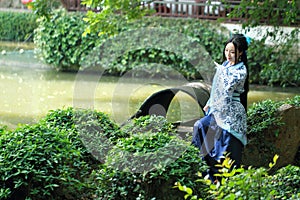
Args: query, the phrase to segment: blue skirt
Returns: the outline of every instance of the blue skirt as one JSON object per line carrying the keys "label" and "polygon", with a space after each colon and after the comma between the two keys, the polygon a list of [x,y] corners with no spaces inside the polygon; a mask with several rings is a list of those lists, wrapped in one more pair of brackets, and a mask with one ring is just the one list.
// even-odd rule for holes
{"label": "blue skirt", "polygon": [[195,122],[193,131],[192,144],[199,148],[201,156],[206,162],[210,168],[208,172],[207,172],[210,176],[211,180],[215,180],[214,174],[218,173],[218,169],[215,165],[223,161],[225,151],[231,159],[234,160],[234,166],[239,167],[241,163],[242,155],[243,145],[240,140],[239,140],[227,131],[219,127],[216,122],[212,114],[205,116],[199,120]]}

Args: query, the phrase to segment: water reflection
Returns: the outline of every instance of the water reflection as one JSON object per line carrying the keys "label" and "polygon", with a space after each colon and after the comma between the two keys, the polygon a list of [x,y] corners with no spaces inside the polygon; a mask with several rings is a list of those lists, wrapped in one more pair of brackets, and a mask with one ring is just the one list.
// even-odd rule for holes
{"label": "water reflection", "polygon": [[251,87],[250,85],[250,90],[248,98],[249,105],[253,104],[254,102],[258,102],[262,101],[266,99],[271,99],[275,101],[286,100],[284,99],[295,97],[293,96],[300,95],[300,89],[295,87],[288,88],[274,87],[262,86],[252,85]]}
{"label": "water reflection", "polygon": [[0,52],[4,51],[2,50],[9,52],[18,51],[22,49],[25,50],[30,50],[34,49],[34,43],[28,42],[12,42],[0,41]]}
{"label": "water reflection", "polygon": [[[163,85],[151,84],[145,84],[145,80],[141,79],[134,79],[130,78],[124,79],[120,82],[118,77],[102,76],[97,86],[94,91],[94,96],[83,96],[79,99],[74,99],[74,86],[76,82],[77,73],[64,73],[53,70],[39,62],[36,58],[30,57],[28,52],[21,55],[16,52],[15,55],[10,54],[0,57],[0,89],[1,93],[0,106],[0,123],[13,127],[20,123],[31,123],[36,121],[43,116],[50,110],[72,106],[76,102],[80,101],[85,102],[93,101],[93,108],[110,114],[114,113],[115,118],[122,116],[122,120],[127,119],[137,111],[139,107],[146,98],[153,93],[158,91],[178,84],[175,79],[174,81],[165,80]],[[87,88],[91,85],[91,81],[99,80],[99,76],[95,78],[93,74],[86,74],[84,78]],[[117,85],[120,89],[120,84],[125,93],[116,91]],[[131,91],[130,94],[125,91]],[[75,91],[78,92],[85,92],[83,91]]]}
{"label": "water reflection", "polygon": [[[37,121],[50,110],[69,107],[74,105],[74,87],[76,80],[76,73],[66,73],[58,72],[41,63],[37,58],[34,58],[32,50],[21,53],[17,51],[15,52],[9,52],[4,55],[0,55],[0,90],[1,94],[0,105],[0,123],[13,127],[20,123],[32,123]],[[116,77],[103,76],[95,89],[92,99],[94,108],[112,115],[116,119],[121,121],[128,118],[136,112],[144,100],[153,93],[166,88],[180,85],[182,83],[177,80],[163,80],[163,84],[152,84],[143,79],[137,79],[128,77],[120,79]],[[201,116],[202,114],[196,102],[187,95],[179,93],[173,103],[170,107],[168,117],[173,121],[187,120]],[[291,89],[274,88],[257,86],[252,86],[249,95],[249,105],[255,102],[270,98],[275,100],[279,100],[299,94],[299,90],[295,88]],[[89,85],[91,81],[99,80],[99,76],[95,78],[93,74],[86,74],[84,78],[86,80],[85,84]],[[92,100],[91,97],[82,95],[80,99],[75,100],[85,102]],[[153,83],[161,83],[162,80],[156,81],[154,79]]]}

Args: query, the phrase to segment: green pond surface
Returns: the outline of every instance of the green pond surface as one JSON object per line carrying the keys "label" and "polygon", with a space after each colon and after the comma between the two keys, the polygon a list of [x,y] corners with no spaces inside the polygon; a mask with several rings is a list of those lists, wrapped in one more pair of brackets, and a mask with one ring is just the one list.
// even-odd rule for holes
{"label": "green pond surface", "polygon": [[[47,66],[34,56],[33,50],[27,50],[23,51],[21,47],[17,49],[14,46],[13,50],[0,50],[0,124],[6,125],[13,128],[19,124],[30,123],[34,123],[47,114],[50,110],[66,108],[70,106],[95,109],[109,114],[116,122],[121,124],[135,114],[144,101],[152,94],[160,90],[181,85],[186,82],[180,80],[158,79],[143,78],[102,76],[98,74],[66,73],[58,72]],[[202,115],[202,112],[197,104],[192,98],[185,94],[179,93],[173,101],[168,111],[167,117],[172,121],[183,121],[198,118]],[[298,88],[278,88],[252,85],[249,94],[249,107],[252,103],[267,99],[280,100],[293,97],[300,93]]]}

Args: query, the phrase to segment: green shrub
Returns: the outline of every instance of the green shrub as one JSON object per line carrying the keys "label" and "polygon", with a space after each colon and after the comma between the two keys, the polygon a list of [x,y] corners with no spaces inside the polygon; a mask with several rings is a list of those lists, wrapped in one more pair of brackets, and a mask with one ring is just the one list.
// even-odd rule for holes
{"label": "green shrub", "polygon": [[96,36],[82,36],[84,29],[83,13],[68,13],[63,10],[56,10],[53,14],[49,19],[45,17],[40,17],[38,20],[39,25],[35,31],[34,43],[35,43],[37,49],[36,54],[46,63],[54,67],[58,70],[63,71],[75,71],[79,69],[80,64],[79,64],[84,57],[97,43]]}
{"label": "green shrub", "polygon": [[299,188],[300,182],[300,166],[295,166],[289,165],[287,166],[282,168],[278,170],[277,171],[270,179],[271,179],[269,183],[273,185],[272,186],[277,192],[275,198],[278,199],[299,199],[300,197],[300,186]]}
{"label": "green shrub", "polygon": [[255,168],[244,169],[242,168],[234,170],[228,175],[225,171],[226,167],[223,168],[223,172],[219,173],[222,178],[222,184],[218,187],[210,187],[214,190],[213,195],[213,199],[279,199],[296,199],[300,197],[299,179],[300,177],[300,168],[295,166],[288,166],[284,167],[279,170],[273,175],[269,173],[270,169],[275,165],[278,157],[276,155],[273,159],[273,163],[269,164],[269,169],[263,168],[263,167],[255,169]]}
{"label": "green shrub", "polygon": [[[196,180],[198,171],[206,170],[206,166],[199,156],[199,150],[182,140],[176,137],[176,133],[171,124],[167,122],[165,118],[153,116],[147,116],[136,119],[121,129],[130,136],[119,140],[109,153],[107,157],[107,161],[103,166],[103,168],[95,173],[96,180],[98,180],[98,197],[102,199],[181,199],[179,192],[171,188],[176,181],[183,182],[195,189],[205,186],[201,183],[193,182]],[[206,194],[199,192],[204,196]]]}
{"label": "green shrub", "polygon": [[[138,40],[141,44],[141,48],[136,48],[136,44],[125,48],[131,51],[126,51],[123,56],[118,57],[113,64],[112,69],[119,73],[126,71],[139,64],[140,63],[145,63],[141,68],[146,69],[152,66],[148,63],[156,63],[166,65],[180,73],[185,77],[189,79],[202,79],[204,71],[202,69],[207,69],[208,65],[211,64],[211,59],[218,60],[219,63],[222,56],[223,44],[227,38],[225,30],[213,22],[196,20],[194,19],[180,19],[156,17],[146,17],[138,21],[130,24],[121,28],[119,35],[112,39],[114,42],[118,37],[122,38],[119,43],[122,43],[122,40]],[[140,32],[144,29],[147,33],[148,28],[153,29],[152,37],[147,44],[151,47],[146,48],[142,47],[143,42],[135,38],[144,38]],[[110,51],[115,53],[120,46],[110,46]],[[158,70],[163,71],[167,67],[163,66]],[[225,33],[220,33],[221,29]]]}
{"label": "green shrub", "polygon": [[[247,133],[250,138],[254,137],[258,137],[259,135],[263,135],[267,129],[272,126],[280,126],[284,124],[282,124],[280,116],[278,116],[278,109],[281,105],[285,104],[289,104],[296,107],[300,107],[300,96],[296,94],[296,96],[290,99],[282,100],[283,101],[266,100],[259,102],[253,104],[249,109],[247,113],[247,120],[248,128]],[[277,135],[280,133],[276,132],[273,134]]]}
{"label": "green shrub", "polygon": [[[39,21],[39,26],[36,32],[34,40],[38,49],[38,55],[48,64],[52,65],[59,70],[76,70],[81,66],[85,67],[86,60],[92,58],[92,64],[97,63],[104,56],[100,56],[102,48],[109,57],[114,57],[116,53],[125,48],[131,50],[123,52],[121,55],[116,55],[116,59],[107,63],[112,66],[106,71],[111,74],[121,74],[131,69],[138,64],[145,63],[144,67],[148,63],[157,63],[170,66],[181,73],[188,78],[200,78],[199,71],[192,64],[195,55],[194,50],[197,54],[199,50],[186,45],[189,43],[201,45],[207,49],[211,56],[215,59],[219,58],[222,53],[222,41],[226,37],[216,31],[220,28],[211,23],[197,20],[187,19],[149,18],[145,18],[138,22],[133,23],[128,26],[122,27],[119,31],[124,34],[121,36],[120,41],[116,42],[113,38],[108,41],[105,35],[97,36],[92,34],[82,35],[85,29],[85,24],[83,20],[84,14],[67,13],[61,10],[53,13],[49,20],[43,16]],[[171,31],[178,35],[183,34],[188,38],[184,43],[180,44],[180,49],[180,55],[174,54],[179,47],[174,41],[174,38],[164,37],[157,38],[153,37],[150,48],[132,46],[128,46],[121,42],[130,41],[134,38],[141,37],[141,34],[136,37],[128,33],[134,33],[139,31],[143,28],[150,28],[161,28],[162,35]],[[174,43],[174,52],[162,47],[171,43]],[[101,46],[108,42],[108,49]],[[91,56],[90,53],[94,53],[96,50],[97,55]],[[199,57],[203,58],[204,54]],[[204,65],[208,63],[200,63]]]}
{"label": "green shrub", "polygon": [[82,193],[81,189],[88,189],[88,186],[79,180],[89,172],[81,169],[87,167],[85,162],[81,161],[81,152],[78,150],[73,148],[72,144],[68,139],[69,132],[64,131],[57,132],[40,125],[34,125],[32,126],[25,126],[14,131],[1,136],[1,148],[0,152],[1,158],[1,188],[10,191],[9,196],[11,198],[22,197],[29,197],[33,199],[48,199],[52,197],[70,194]]}
{"label": "green shrub", "polygon": [[[215,183],[211,183],[211,181],[206,179],[199,179],[198,181],[206,183],[208,187],[208,193],[210,194],[204,199],[234,200],[235,199],[279,199],[298,199],[300,196],[299,180],[300,176],[300,168],[298,167],[289,165],[280,169],[273,175],[268,172],[276,163],[279,156],[275,155],[272,163],[269,164],[269,169],[261,167],[259,168],[250,168],[246,169],[242,167],[237,169],[230,170],[232,163],[230,159],[226,158],[222,164],[220,164],[219,182]],[[199,197],[193,194],[194,190],[188,187],[185,187],[180,184],[177,184],[178,189],[187,193],[185,196],[186,199],[193,199],[197,200]]]}
{"label": "green shrub", "polygon": [[[274,126],[281,126],[282,124],[281,119],[278,115],[278,107],[284,103],[272,100],[263,100],[265,101],[255,103],[250,107],[247,113],[247,120],[248,128],[247,133],[250,138],[253,137],[257,137],[261,135],[263,136],[265,132],[269,127]],[[274,134],[278,134],[280,133],[276,133]]]}
{"label": "green shrub", "polygon": [[[266,134],[268,130],[272,127],[273,132],[269,134],[274,134],[274,137],[277,137],[279,133],[279,129],[274,128],[279,127],[284,125],[278,112],[279,107],[284,104],[289,104],[296,107],[300,107],[300,96],[298,95],[290,99],[280,101],[266,100],[259,102],[255,103],[248,109],[247,116],[247,126],[248,124],[247,135],[248,139],[252,141],[250,142],[255,145],[259,152],[264,152],[264,159],[271,159],[272,155],[274,155],[277,150],[273,143],[267,140],[266,139]],[[268,156],[265,152],[271,152]]]}
{"label": "green shrub", "polygon": [[[39,27],[36,31],[35,43],[39,50],[40,57],[47,63],[54,66],[57,70],[78,70],[80,66],[83,67],[87,64],[105,65],[106,73],[114,75],[120,75],[136,67],[150,73],[165,72],[161,74],[168,76],[170,75],[166,70],[166,65],[180,73],[185,77],[189,79],[199,79],[203,78],[203,68],[206,69],[209,64],[205,57],[205,52],[199,50],[199,46],[203,47],[212,59],[221,62],[222,58],[223,45],[229,36],[229,31],[221,28],[220,24],[209,21],[203,21],[196,19],[149,17],[145,17],[140,20],[128,24],[120,22],[119,27],[119,34],[112,38],[108,39],[106,35],[87,34],[87,36],[81,36],[84,32],[86,24],[83,20],[84,16],[83,14],[66,13],[62,11],[55,11],[49,18],[41,17]],[[300,84],[299,76],[300,72],[297,67],[300,61],[295,52],[293,55],[293,45],[299,41],[290,40],[283,45],[270,46],[265,44],[265,38],[259,41],[252,40],[247,53],[250,76],[250,83],[259,83],[273,85],[289,86],[290,85],[296,86]],[[148,43],[152,45],[144,47],[141,41],[144,37],[140,30],[148,28],[160,28],[161,35],[157,37],[154,35]],[[188,39],[181,41],[180,38],[173,38],[168,34],[172,31],[178,35],[182,34]],[[171,50],[163,47],[171,44],[176,46]],[[103,57],[103,53],[108,57],[106,62],[100,61]],[[153,70],[153,63],[157,63],[157,69]],[[140,47],[135,44],[133,40],[139,41]],[[197,64],[204,66],[194,66],[197,61],[201,62]],[[201,54],[200,59],[195,53]],[[295,30],[294,36],[298,33]],[[96,56],[91,54],[96,52]]]}
{"label": "green shrub", "polygon": [[32,13],[26,12],[0,12],[0,40],[5,41],[16,41],[20,42],[27,41],[32,43],[33,39],[34,30],[38,25],[36,21],[37,17]]}
{"label": "green shrub", "polygon": [[103,161],[105,160],[105,156],[107,152],[116,142],[119,137],[124,137],[119,130],[119,126],[112,121],[107,114],[100,112],[88,110],[80,109],[69,108],[65,109],[61,109],[50,111],[48,115],[41,120],[46,126],[57,131],[64,131],[75,132],[69,135],[69,139],[76,148],[80,149],[84,157],[86,162],[93,164],[94,160]]}
{"label": "green shrub", "polygon": [[92,137],[96,140],[104,135],[111,137],[113,134],[118,132],[118,128],[104,113],[88,110],[77,110],[69,108],[64,110],[58,110],[52,111],[38,123],[34,125],[25,125],[20,127],[13,131],[8,131],[5,129],[1,129],[0,140],[0,189],[0,199],[28,198],[33,199],[70,199],[91,198],[95,191],[95,185],[91,183],[90,175],[92,170],[99,169],[101,162],[94,157],[86,146],[86,142],[81,137],[86,135]]}

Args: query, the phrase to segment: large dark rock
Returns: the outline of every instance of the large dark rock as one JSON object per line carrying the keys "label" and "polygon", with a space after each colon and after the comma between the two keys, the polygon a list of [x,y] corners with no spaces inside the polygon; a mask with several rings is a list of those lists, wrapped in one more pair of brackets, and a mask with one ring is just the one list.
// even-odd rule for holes
{"label": "large dark rock", "polygon": [[287,165],[296,163],[295,161],[299,160],[299,154],[297,154],[298,149],[300,145],[300,107],[294,107],[286,104],[281,106],[278,110],[278,115],[283,118],[280,120],[285,124],[278,127],[270,127],[268,131],[261,137],[249,138],[249,144],[245,147],[243,155],[243,164],[247,166],[264,167],[268,167],[270,162],[272,162],[272,159],[275,154],[279,155],[275,169],[282,167]]}

